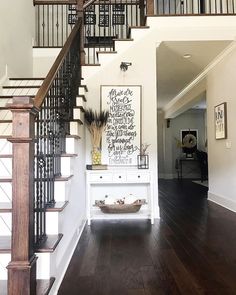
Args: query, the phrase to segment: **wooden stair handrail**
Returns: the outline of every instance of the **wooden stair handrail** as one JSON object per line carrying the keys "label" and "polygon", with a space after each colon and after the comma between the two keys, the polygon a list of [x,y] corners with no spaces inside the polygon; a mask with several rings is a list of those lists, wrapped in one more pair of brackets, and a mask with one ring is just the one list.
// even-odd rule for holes
{"label": "wooden stair handrail", "polygon": [[49,90],[57,73],[65,58],[68,52],[73,41],[79,30],[82,23],[82,22],[81,18],[80,20],[79,18],[66,42],[60,52],[42,84],[37,93],[34,100],[34,106],[39,109],[40,109]]}

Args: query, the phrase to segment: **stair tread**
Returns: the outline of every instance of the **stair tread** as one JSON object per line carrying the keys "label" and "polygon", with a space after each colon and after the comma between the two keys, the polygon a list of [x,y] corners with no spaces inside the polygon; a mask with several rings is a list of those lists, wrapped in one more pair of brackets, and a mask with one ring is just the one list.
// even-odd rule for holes
{"label": "stair tread", "polygon": [[100,66],[100,64],[98,63],[90,64],[86,64],[86,63],[81,66],[90,66],[88,67],[93,66]]}
{"label": "stair tread", "polygon": [[147,29],[151,27],[148,26],[130,26],[131,30],[132,28],[137,29],[135,28],[143,29]]}
{"label": "stair tread", "polygon": [[[55,202],[52,206],[47,208],[46,211],[47,212],[62,212],[68,204],[70,202],[66,201],[64,201],[59,202]],[[0,202],[0,213],[11,213],[12,211],[12,203],[10,202]]]}
{"label": "stair tread", "polygon": [[26,94],[28,95],[14,95],[16,96],[12,95],[0,95],[0,99],[9,99],[15,97],[27,97],[25,96],[33,98],[36,96],[34,95],[30,95]]}
{"label": "stair tread", "polygon": [[[2,119],[1,118],[0,123],[12,123],[12,119]],[[72,119],[68,121],[71,122],[77,122],[81,124],[82,126],[83,124],[83,123],[81,119]],[[50,122],[50,120],[48,119],[46,120],[42,120],[42,122],[46,121],[44,122]]]}
{"label": "stair tread", "polygon": [[134,39],[132,38],[116,38],[112,40],[116,41],[134,41]]}
{"label": "stair tread", "polygon": [[22,85],[18,86],[12,85],[8,85],[6,86],[2,86],[3,89],[21,89],[36,88],[40,88],[41,85],[34,85],[20,86]]}
{"label": "stair tread", "polygon": [[[59,243],[63,236],[64,235],[60,233],[57,235],[48,235],[46,241],[39,248],[35,250],[38,253],[49,253],[54,252],[54,251]],[[10,253],[11,251],[11,236],[0,236],[0,253]]]}
{"label": "stair tread", "polygon": [[0,213],[12,212],[12,203],[10,202],[0,202]]}
{"label": "stair tread", "polygon": [[0,154],[0,158],[12,158],[12,154]]}
{"label": "stair tread", "polygon": [[46,211],[49,212],[62,212],[66,206],[67,206],[69,202],[67,201],[62,202],[62,201],[60,202],[55,202],[55,204],[51,205],[53,206],[47,208]]}
{"label": "stair tread", "polygon": [[[70,175],[66,176],[59,176],[55,177],[55,181],[66,181],[70,180],[73,176],[74,175]],[[1,177],[0,179],[0,183],[7,182],[12,182],[12,178],[7,176],[5,177]]]}
{"label": "stair tread", "polygon": [[7,176],[5,177],[1,177],[0,179],[0,183],[5,182],[12,182],[12,178]]}
{"label": "stair tread", "polygon": [[63,236],[64,235],[60,233],[57,235],[48,235],[46,241],[40,247],[40,248],[34,250],[39,253],[43,253],[54,252],[54,251],[59,243]]}
{"label": "stair tread", "polygon": [[64,157],[76,157],[79,155],[75,153],[62,153],[61,156]]}
{"label": "stair tread", "polygon": [[55,280],[55,279],[56,278],[52,277],[48,280],[37,280],[37,285],[36,289],[37,287],[36,294],[39,295],[48,295],[50,291]]}
{"label": "stair tread", "polygon": [[15,77],[13,78],[9,78],[9,80],[11,80],[15,81],[16,79],[16,81],[21,80],[27,80],[31,81],[32,79],[32,81],[39,80],[43,80],[46,78],[39,77],[31,78],[33,77],[29,78],[19,78]]}
{"label": "stair tread", "polygon": [[82,138],[78,135],[66,135],[66,138],[72,138],[76,139],[80,139]]}
{"label": "stair tread", "polygon": [[57,181],[66,181],[70,180],[73,176],[74,175],[70,175],[66,176],[59,176],[54,179]]}
{"label": "stair tread", "polygon": [[97,54],[111,54],[115,53],[116,55],[117,51],[97,51]]}

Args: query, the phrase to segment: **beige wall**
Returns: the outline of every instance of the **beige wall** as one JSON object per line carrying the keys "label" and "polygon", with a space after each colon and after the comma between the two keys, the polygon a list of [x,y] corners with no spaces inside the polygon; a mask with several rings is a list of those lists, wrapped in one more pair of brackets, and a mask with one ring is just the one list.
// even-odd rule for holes
{"label": "beige wall", "polygon": [[9,76],[13,77],[20,76],[28,76],[32,74],[32,40],[34,33],[34,13],[33,0],[11,0],[13,1],[2,0],[0,3],[0,80],[5,74],[5,69],[7,64],[8,68],[8,72]]}
{"label": "beige wall", "polygon": [[[162,122],[160,114],[158,121],[163,127],[163,133],[161,134],[158,128],[158,143],[162,140],[160,137],[164,137],[163,144],[165,149],[159,149],[158,158],[159,163],[158,164],[160,168],[158,172],[160,178],[173,178],[177,177],[177,173],[175,167],[175,162],[178,157],[182,155],[182,150],[177,147],[177,143],[176,139],[180,139],[180,131],[183,129],[194,129],[198,130],[198,150],[205,150],[206,133],[205,130],[205,109],[191,109],[174,118],[170,120],[170,124],[168,129],[167,126],[166,121],[162,116]],[[197,167],[194,166],[193,173],[187,173],[182,177],[187,178],[198,178],[200,175]]]}
{"label": "beige wall", "polygon": [[[235,129],[236,123],[236,85],[235,81],[236,73],[236,48],[222,61],[214,68],[208,76],[207,83],[208,131],[209,170],[209,198],[214,201],[232,210],[236,211],[236,133]],[[214,117],[214,106],[226,101],[227,105],[227,115],[228,135],[227,139],[215,140]],[[227,145],[231,145],[231,148],[227,148]]]}

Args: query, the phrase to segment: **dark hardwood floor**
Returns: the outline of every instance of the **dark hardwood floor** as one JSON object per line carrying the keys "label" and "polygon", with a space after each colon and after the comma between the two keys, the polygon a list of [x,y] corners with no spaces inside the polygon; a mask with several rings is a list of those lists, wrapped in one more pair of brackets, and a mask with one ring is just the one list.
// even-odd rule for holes
{"label": "dark hardwood floor", "polygon": [[152,226],[149,221],[97,221],[92,223],[91,227],[86,227],[78,244],[58,294],[63,295],[143,295],[208,294],[213,295],[236,294],[236,214],[213,203],[207,201],[207,189],[200,185],[187,181],[163,180],[159,181],[160,209],[161,218]]}

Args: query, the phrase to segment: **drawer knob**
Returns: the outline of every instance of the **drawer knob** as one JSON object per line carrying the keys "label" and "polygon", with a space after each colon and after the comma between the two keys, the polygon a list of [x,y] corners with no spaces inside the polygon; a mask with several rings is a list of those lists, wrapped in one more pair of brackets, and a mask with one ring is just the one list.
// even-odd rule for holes
{"label": "drawer knob", "polygon": [[121,178],[121,176],[118,177]]}
{"label": "drawer knob", "polygon": [[138,175],[138,178],[140,178],[140,175]]}
{"label": "drawer knob", "polygon": [[100,180],[101,179],[104,177],[100,176]]}

